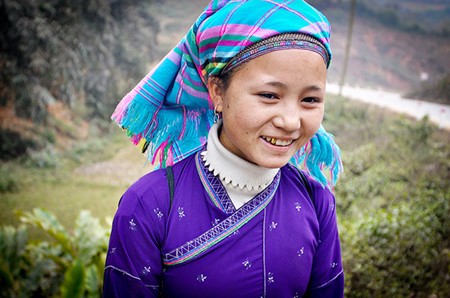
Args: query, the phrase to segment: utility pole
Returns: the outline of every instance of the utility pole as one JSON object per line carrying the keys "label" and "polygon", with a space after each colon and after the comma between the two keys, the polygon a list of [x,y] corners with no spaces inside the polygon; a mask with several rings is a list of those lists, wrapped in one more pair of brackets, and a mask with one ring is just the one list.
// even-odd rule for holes
{"label": "utility pole", "polygon": [[349,61],[350,51],[352,39],[353,32],[354,22],[356,7],[356,0],[351,0],[351,7],[349,21],[349,26],[347,34],[346,44],[345,51],[343,67],[340,79],[339,86],[339,96],[343,95],[342,94],[343,87],[345,84],[347,70]]}

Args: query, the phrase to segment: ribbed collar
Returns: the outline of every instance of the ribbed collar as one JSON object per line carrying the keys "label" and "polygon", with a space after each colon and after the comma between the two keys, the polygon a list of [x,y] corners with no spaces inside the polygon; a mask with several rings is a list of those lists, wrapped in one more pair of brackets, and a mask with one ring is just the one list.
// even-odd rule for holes
{"label": "ribbed collar", "polygon": [[277,169],[265,168],[249,162],[237,156],[226,149],[220,142],[218,134],[221,126],[221,122],[217,122],[210,128],[208,139],[207,150],[201,153],[208,169],[216,176],[218,175],[221,181],[225,184],[230,184],[234,187],[243,190],[251,191],[262,190],[270,184],[279,170],[277,167]]}

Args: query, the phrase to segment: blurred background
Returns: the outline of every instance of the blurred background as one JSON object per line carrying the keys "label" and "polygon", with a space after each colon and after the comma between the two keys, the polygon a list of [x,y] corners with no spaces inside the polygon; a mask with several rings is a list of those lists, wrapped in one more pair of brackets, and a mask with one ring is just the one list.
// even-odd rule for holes
{"label": "blurred background", "polygon": [[[122,193],[140,176],[152,170],[152,166],[120,129],[111,123],[110,116],[116,104],[184,35],[208,2],[197,0],[158,0],[148,1],[126,0],[0,0],[0,297],[100,297],[103,267],[111,221]],[[335,189],[346,279],[346,297],[450,297],[450,2],[446,0],[312,0],[308,2],[320,9],[331,21],[333,58],[329,71],[327,103],[324,125],[335,137],[342,150],[345,171]]]}

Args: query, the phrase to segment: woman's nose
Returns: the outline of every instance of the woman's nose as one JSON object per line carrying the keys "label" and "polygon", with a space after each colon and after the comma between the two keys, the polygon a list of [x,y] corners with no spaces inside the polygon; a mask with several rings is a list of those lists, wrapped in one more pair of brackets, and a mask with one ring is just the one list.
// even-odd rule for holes
{"label": "woman's nose", "polygon": [[297,130],[301,127],[301,112],[299,108],[297,107],[286,106],[284,107],[278,111],[273,119],[273,124],[278,128],[283,129],[286,131],[291,132]]}

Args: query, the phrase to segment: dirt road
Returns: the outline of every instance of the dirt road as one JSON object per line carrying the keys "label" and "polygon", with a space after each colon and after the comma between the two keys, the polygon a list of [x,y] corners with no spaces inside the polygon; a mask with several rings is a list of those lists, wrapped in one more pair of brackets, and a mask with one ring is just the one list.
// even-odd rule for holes
{"label": "dirt road", "polygon": [[[342,95],[350,99],[357,100],[387,108],[396,112],[406,114],[415,118],[420,119],[427,115],[431,122],[435,123],[439,128],[443,129],[450,130],[450,106],[448,105],[439,104],[425,101],[403,98],[400,94],[388,92],[380,90],[367,89],[358,87],[345,86],[343,89]],[[338,94],[339,90],[338,84],[328,83],[327,88],[327,92],[334,94]]]}

